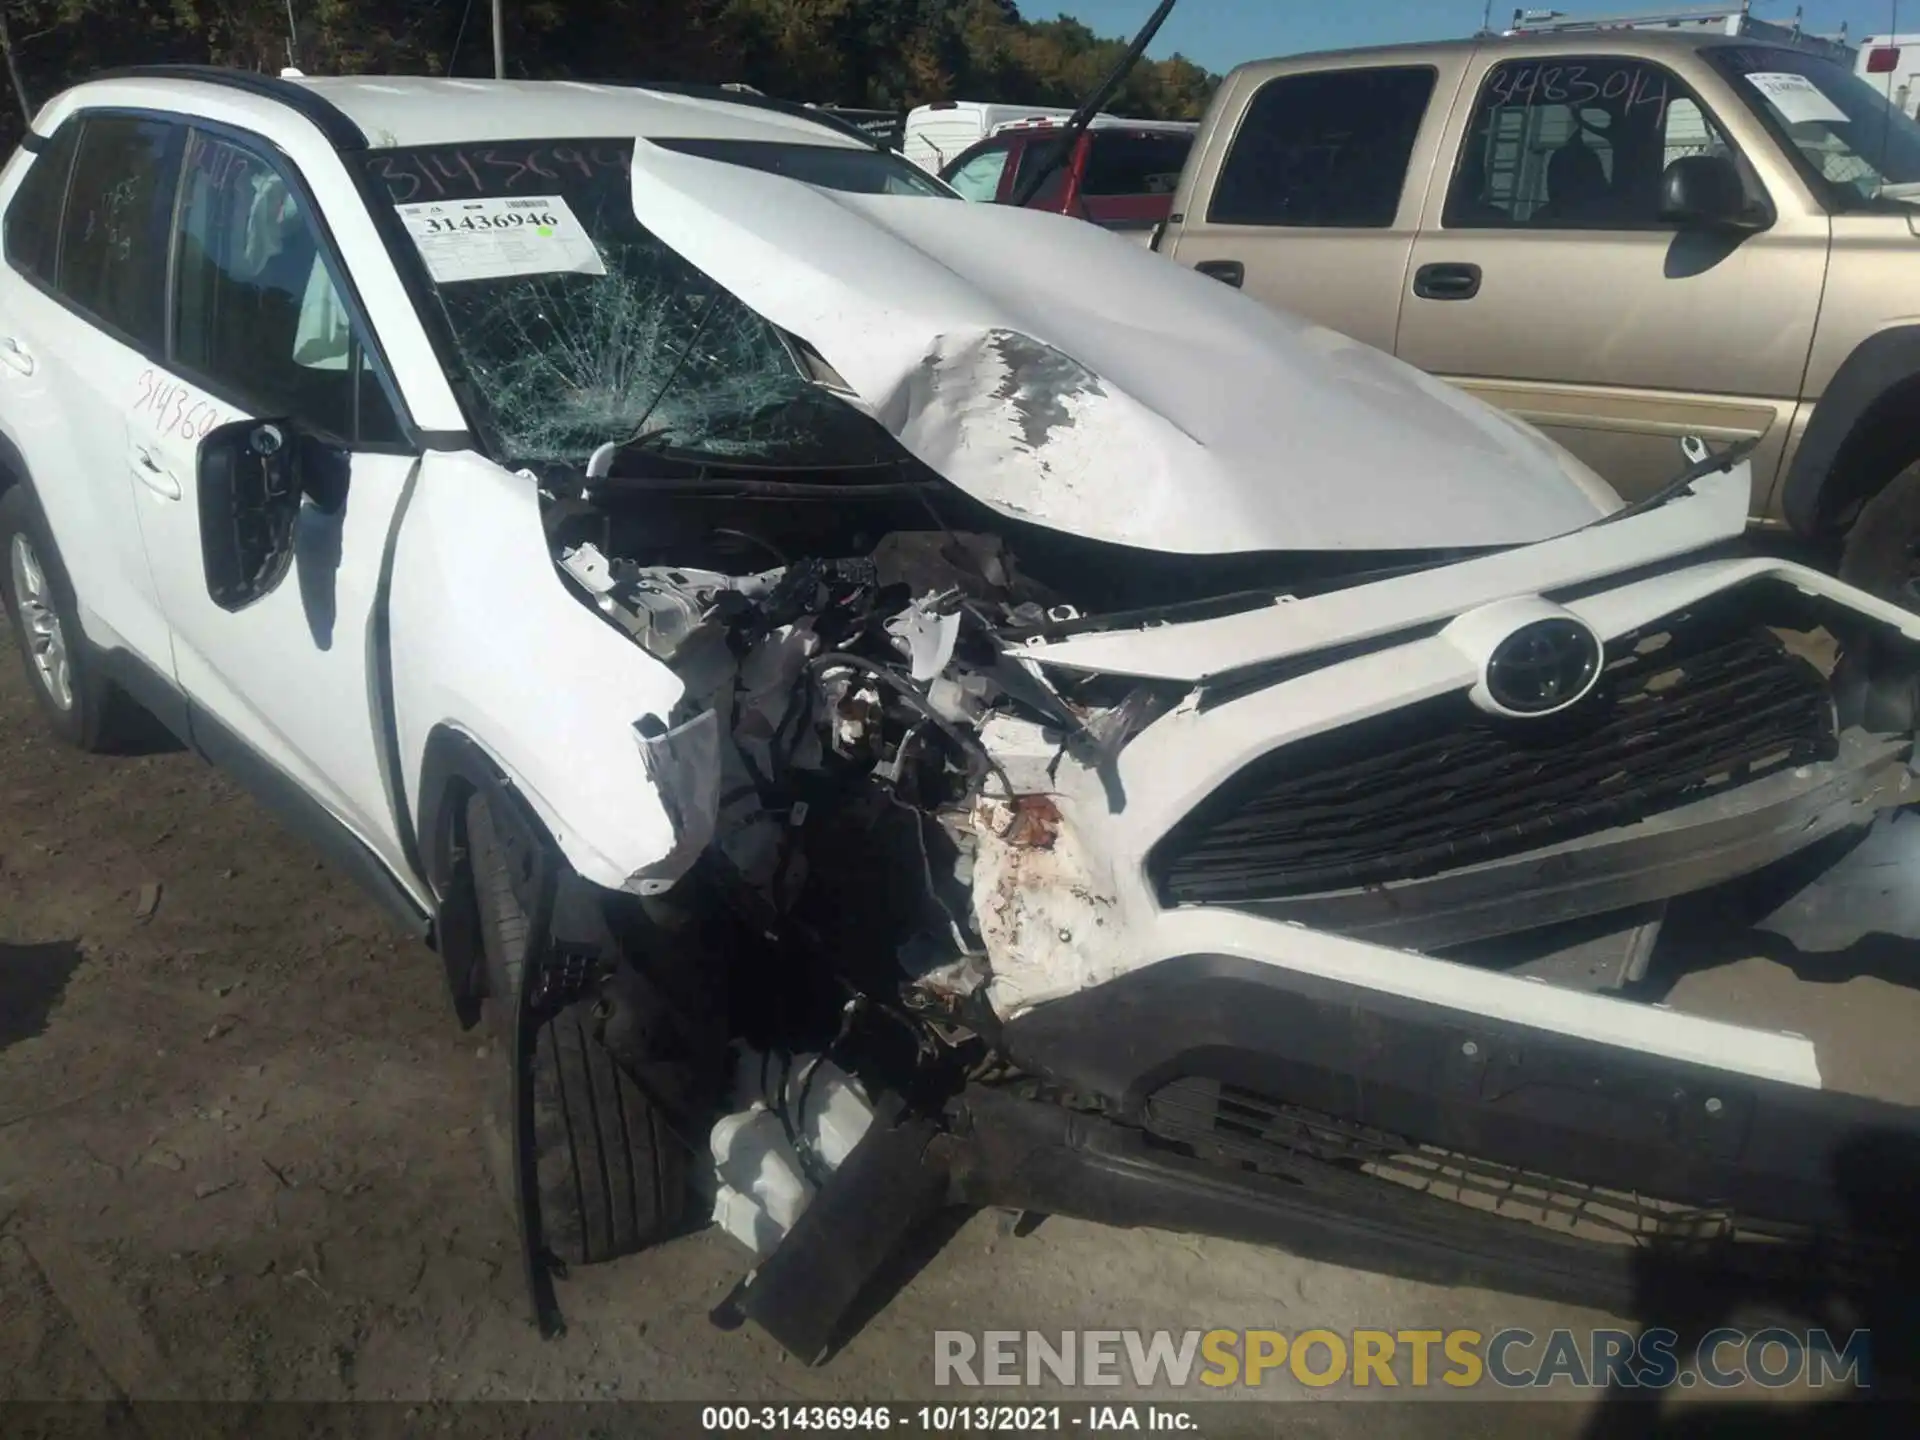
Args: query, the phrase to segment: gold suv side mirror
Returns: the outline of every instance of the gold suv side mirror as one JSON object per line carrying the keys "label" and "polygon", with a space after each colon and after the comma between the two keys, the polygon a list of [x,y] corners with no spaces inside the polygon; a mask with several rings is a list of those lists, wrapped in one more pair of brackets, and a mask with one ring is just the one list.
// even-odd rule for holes
{"label": "gold suv side mirror", "polygon": [[1681,157],[1672,162],[1662,175],[1660,218],[1681,228],[1722,231],[1753,231],[1766,228],[1767,218],[1750,201],[1737,166],[1725,156],[1708,154]]}

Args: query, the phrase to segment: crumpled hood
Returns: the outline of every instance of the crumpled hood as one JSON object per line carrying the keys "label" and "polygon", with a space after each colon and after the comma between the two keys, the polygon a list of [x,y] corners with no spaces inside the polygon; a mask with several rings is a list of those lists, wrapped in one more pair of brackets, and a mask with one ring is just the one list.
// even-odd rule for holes
{"label": "crumpled hood", "polygon": [[813,345],[911,453],[978,500],[1008,515],[1114,543],[1183,553],[1465,547],[1534,541],[1583,526],[1618,503],[1602,482],[1535,431],[1370,347],[1271,308],[1081,220],[1007,207],[828,191],[762,172],[666,150],[638,142],[632,178],[636,215],[667,244],[767,318]]}

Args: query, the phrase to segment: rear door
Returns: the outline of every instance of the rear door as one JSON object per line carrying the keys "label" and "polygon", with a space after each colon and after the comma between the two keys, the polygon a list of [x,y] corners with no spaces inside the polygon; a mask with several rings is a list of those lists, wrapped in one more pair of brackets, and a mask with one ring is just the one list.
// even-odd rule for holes
{"label": "rear door", "polygon": [[22,453],[71,577],[89,638],[105,650],[131,653],[156,677],[170,680],[173,668],[168,636],[138,525],[137,508],[151,478],[139,468],[128,423],[129,410],[153,396],[164,346],[164,298],[168,234],[179,175],[185,127],[151,115],[89,111],[68,120],[32,164],[7,218],[7,272],[0,284],[0,396],[11,437]]}
{"label": "rear door", "polygon": [[[1402,314],[1398,355],[1539,426],[1632,498],[1652,490],[1684,466],[1678,439],[1692,433],[1717,443],[1761,437],[1754,463],[1757,507],[1769,493],[1801,390],[1826,270],[1831,223],[1797,184],[1781,183],[1772,149],[1749,112],[1704,71],[1696,88],[1662,60],[1601,51],[1511,58],[1483,54],[1448,148],[1447,175],[1433,186]],[[1662,177],[1675,158],[1706,153],[1731,156],[1744,174],[1752,205],[1773,217],[1757,234],[1686,232],[1659,218]]]}
{"label": "rear door", "polygon": [[1173,218],[1159,248],[1182,263],[1384,350],[1392,351],[1426,184],[1457,86],[1461,62],[1446,54],[1433,63],[1369,64],[1362,58],[1341,64],[1242,76],[1254,89],[1230,111],[1238,121],[1213,128],[1180,203],[1192,207]]}

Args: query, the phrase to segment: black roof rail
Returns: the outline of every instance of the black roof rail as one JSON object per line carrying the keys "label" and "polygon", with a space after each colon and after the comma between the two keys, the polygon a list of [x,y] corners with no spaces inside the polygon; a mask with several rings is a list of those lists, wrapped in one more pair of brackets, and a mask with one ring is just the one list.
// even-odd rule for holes
{"label": "black roof rail", "polygon": [[217,85],[275,100],[312,122],[339,152],[360,151],[370,149],[366,133],[348,115],[312,89],[281,77],[227,67],[179,63],[142,65],[114,68],[89,76],[90,81],[126,78],[180,80]]}
{"label": "black roof rail", "polygon": [[779,99],[755,92],[728,89],[720,86],[683,83],[628,80],[595,80],[582,83],[605,84],[751,107],[809,121],[856,140],[873,149],[885,152],[888,147],[853,123],[829,112],[791,101]]}

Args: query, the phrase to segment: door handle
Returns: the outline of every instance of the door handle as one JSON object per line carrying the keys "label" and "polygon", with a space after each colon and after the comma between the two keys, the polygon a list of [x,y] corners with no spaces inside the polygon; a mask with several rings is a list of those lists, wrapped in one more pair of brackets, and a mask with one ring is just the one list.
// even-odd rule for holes
{"label": "door handle", "polygon": [[1478,265],[1466,263],[1436,263],[1419,267],[1414,277],[1414,293],[1420,298],[1441,301],[1460,301],[1473,299],[1481,289],[1482,271]]}
{"label": "door handle", "polygon": [[129,463],[135,475],[149,490],[168,500],[177,500],[181,498],[182,488],[178,479],[167,469],[157,461],[151,451],[143,446],[135,445],[129,456]]}
{"label": "door handle", "polygon": [[13,337],[0,338],[0,362],[23,376],[30,376],[34,374],[36,366],[33,356]]}
{"label": "door handle", "polygon": [[1245,277],[1245,268],[1243,263],[1235,260],[1206,260],[1197,263],[1194,268],[1199,273],[1213,278],[1234,288],[1242,288]]}

